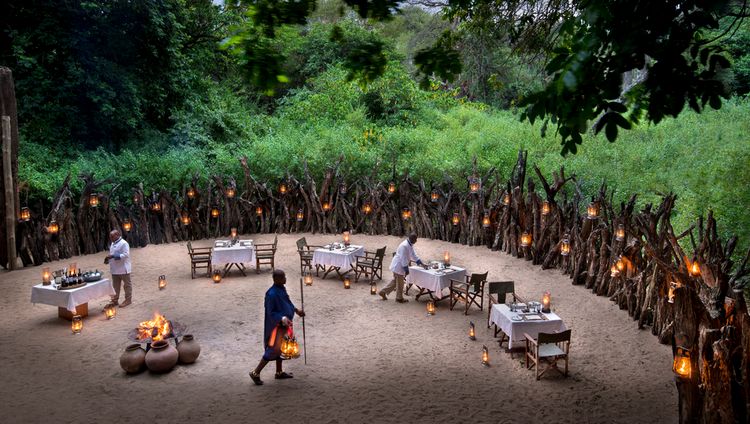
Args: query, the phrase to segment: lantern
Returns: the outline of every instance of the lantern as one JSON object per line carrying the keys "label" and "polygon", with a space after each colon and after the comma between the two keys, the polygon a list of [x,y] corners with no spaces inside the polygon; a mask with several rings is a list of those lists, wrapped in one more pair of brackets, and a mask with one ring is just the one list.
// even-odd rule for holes
{"label": "lantern", "polygon": [[160,275],[158,278],[158,288],[159,290],[163,290],[166,288],[167,284],[166,276],[164,275]]}
{"label": "lantern", "polygon": [[591,202],[587,207],[587,218],[592,220],[597,219],[599,215],[599,211],[600,207],[598,202]]}
{"label": "lantern", "polygon": [[547,291],[543,294],[542,301],[542,312],[545,313],[550,313],[551,311],[551,296],[549,291]]}
{"label": "lantern", "polygon": [[71,327],[73,334],[80,334],[82,330],[83,326],[83,319],[81,315],[74,315],[72,319],[71,326]]}
{"label": "lantern", "polygon": [[296,218],[297,222],[302,222],[304,219],[304,213],[303,209],[299,209],[296,215]]}
{"label": "lantern", "polygon": [[344,231],[343,234],[343,238],[344,244],[348,246],[350,243],[350,232],[348,231]]}
{"label": "lantern", "polygon": [[531,233],[527,232],[525,232],[521,234],[520,243],[521,247],[528,247],[530,246],[532,241],[532,237]]}
{"label": "lantern", "polygon": [[370,286],[370,294],[372,295],[376,295],[377,293],[377,288],[376,284],[372,283]]}
{"label": "lantern", "polygon": [[673,371],[677,376],[682,378],[689,379],[691,375],[691,365],[690,352],[687,348],[683,347],[677,347],[674,358],[673,367]]}
{"label": "lantern", "polygon": [[186,226],[190,224],[190,218],[188,212],[184,211],[181,214],[181,223]]}
{"label": "lantern", "polygon": [[412,214],[409,208],[404,208],[402,211],[402,219],[404,220],[408,220],[411,218]]}
{"label": "lantern", "polygon": [[331,208],[330,203],[328,202],[323,202],[322,205],[322,209],[324,212],[328,212]]}
{"label": "lantern", "polygon": [[132,224],[130,220],[129,219],[125,219],[122,225],[124,231],[126,232],[130,232],[132,229]]}
{"label": "lantern", "polygon": [[482,365],[487,366],[489,366],[490,365],[489,360],[489,354],[488,349],[486,345],[483,345],[482,356]]}
{"label": "lantern", "polygon": [[229,198],[234,198],[236,193],[236,191],[234,187],[227,187],[225,191],[226,196]]}
{"label": "lantern", "polygon": [[264,209],[260,206],[257,206],[255,212],[258,217],[262,216],[263,210]]}
{"label": "lantern", "polygon": [[213,207],[211,210],[211,217],[214,218],[218,218],[220,214],[220,210],[216,207]]}
{"label": "lantern", "polygon": [[484,228],[489,228],[491,224],[490,218],[490,214],[489,213],[485,213],[482,220],[482,224]]}
{"label": "lantern", "polygon": [[350,289],[351,285],[351,280],[347,277],[348,278],[344,278],[343,282],[345,290],[346,289]]}
{"label": "lantern", "polygon": [[136,192],[133,196],[133,202],[134,204],[138,204],[140,201],[140,195],[137,193]]}
{"label": "lantern", "polygon": [[618,241],[623,241],[625,238],[625,227],[623,224],[619,224],[615,232],[615,240]]}
{"label": "lantern", "polygon": [[506,192],[503,197],[503,204],[507,206],[510,205],[511,201],[511,197],[510,193]]}
{"label": "lantern", "polygon": [[230,236],[232,240],[236,240],[238,236],[237,228],[236,227],[232,227],[230,231]]}
{"label": "lantern", "polygon": [[78,269],[77,267],[77,263],[73,262],[75,263],[70,263],[68,269],[68,275],[72,275],[70,276],[77,274]]}
{"label": "lantern", "polygon": [[451,262],[451,256],[450,252],[446,250],[444,253],[443,257],[445,266],[449,266]]}
{"label": "lantern", "polygon": [[346,195],[347,191],[347,187],[345,183],[341,183],[340,186],[340,194],[342,195]]}
{"label": "lantern", "polygon": [[700,266],[696,258],[691,262],[693,263],[688,262],[688,272],[691,276],[696,277],[700,276],[701,275],[701,271]]}
{"label": "lantern", "polygon": [[307,286],[312,286],[313,284],[313,277],[311,273],[310,272],[306,272],[304,276],[304,284]]}
{"label": "lantern", "polygon": [[435,315],[435,305],[434,301],[431,300],[427,302],[427,314],[431,316],[434,315]]}
{"label": "lantern", "polygon": [[300,352],[299,345],[295,337],[289,337],[285,335],[282,339],[280,348],[282,357],[287,359],[296,358],[300,357]]}
{"label": "lantern", "polygon": [[372,207],[369,203],[365,203],[362,208],[362,210],[365,215],[369,215],[372,211]]}
{"label": "lantern", "polygon": [[159,201],[153,203],[151,208],[153,212],[157,212],[161,211],[161,205]]}
{"label": "lantern", "polygon": [[470,322],[469,331],[469,339],[472,340],[476,340],[475,331],[475,326],[473,322]]}
{"label": "lantern", "polygon": [[454,226],[456,226],[458,225],[460,221],[460,217],[458,212],[454,212],[452,217],[451,221]]}
{"label": "lantern", "polygon": [[196,194],[195,190],[192,186],[188,188],[187,193],[187,197],[191,199],[193,199],[194,198]]}
{"label": "lantern", "polygon": [[625,270],[626,268],[626,264],[627,258],[623,258],[621,255],[616,262],[615,264],[619,272],[620,271],[621,272]]}
{"label": "lantern", "polygon": [[668,303],[674,303],[675,291],[678,287],[680,287],[678,283],[674,282],[670,282],[668,292]]}
{"label": "lantern", "polygon": [[287,187],[285,183],[281,183],[279,187],[279,193],[283,195],[287,193]]}
{"label": "lantern", "polygon": [[563,239],[561,243],[560,254],[563,256],[568,256],[570,253],[570,248],[571,248],[569,240],[567,238]]}
{"label": "lantern", "polygon": [[610,272],[611,270],[611,277],[618,277],[620,273],[615,263],[611,267]]}
{"label": "lantern", "polygon": [[42,271],[42,284],[45,285],[50,285],[51,279],[51,275],[49,267],[44,267]]}
{"label": "lantern", "polygon": [[93,208],[95,208],[99,206],[99,198],[97,193],[91,193],[89,196],[89,206]]}
{"label": "lantern", "polygon": [[19,216],[21,221],[25,222],[29,221],[31,217],[30,210],[28,207],[22,207],[20,210],[20,214]]}
{"label": "lantern", "polygon": [[436,202],[439,200],[439,193],[435,190],[434,189],[431,193],[431,202],[435,203]]}
{"label": "lantern", "polygon": [[395,182],[391,181],[388,186],[388,193],[392,194],[395,193],[396,189],[396,185]]}
{"label": "lantern", "polygon": [[212,281],[216,284],[220,283],[222,279],[222,276],[220,270],[216,269],[218,270],[214,270],[212,276]]}
{"label": "lantern", "polygon": [[475,177],[474,177],[470,179],[469,185],[470,193],[475,194],[479,192],[481,185],[481,183],[479,179]]}
{"label": "lantern", "polygon": [[549,215],[551,208],[549,201],[545,200],[546,201],[543,201],[541,209],[541,213],[544,217],[545,216]]}
{"label": "lantern", "polygon": [[52,234],[57,234],[59,231],[59,226],[55,220],[51,220],[47,228],[49,233]]}
{"label": "lantern", "polygon": [[107,320],[111,320],[111,319],[115,318],[117,309],[113,303],[108,303],[104,308],[104,312]]}

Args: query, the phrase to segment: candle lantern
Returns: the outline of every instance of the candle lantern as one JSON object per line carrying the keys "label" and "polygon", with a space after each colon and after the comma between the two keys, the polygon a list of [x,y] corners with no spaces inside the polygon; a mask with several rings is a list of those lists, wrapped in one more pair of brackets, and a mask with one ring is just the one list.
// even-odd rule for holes
{"label": "candle lantern", "polygon": [[489,228],[491,224],[490,218],[490,214],[489,213],[485,213],[482,220],[482,224],[484,228]]}
{"label": "candle lantern", "polygon": [[343,234],[343,240],[345,245],[348,246],[350,243],[350,232],[348,231],[344,231]]}
{"label": "candle lantern", "polygon": [[83,326],[83,319],[81,315],[74,315],[72,319],[71,326],[71,327],[73,334],[80,334],[82,330]]}
{"label": "candle lantern", "polygon": [[402,219],[404,220],[408,220],[411,218],[412,214],[409,208],[404,208],[402,211]]}
{"label": "candle lantern", "polygon": [[91,193],[89,196],[89,206],[93,208],[95,208],[99,206],[99,197],[97,193]]}
{"label": "candle lantern", "polygon": [[372,207],[371,204],[367,203],[365,203],[362,208],[362,210],[365,215],[369,215],[372,211]]}
{"label": "candle lantern", "polygon": [[626,268],[626,261],[627,259],[620,256],[617,260],[615,264],[619,272],[621,272],[625,270]]}
{"label": "candle lantern", "polygon": [[279,187],[279,191],[282,195],[287,193],[287,188],[286,184],[282,182]]}
{"label": "candle lantern", "polygon": [[258,216],[262,216],[263,210],[264,209],[260,206],[257,206],[255,210],[256,215]]}
{"label": "candle lantern", "polygon": [[490,365],[489,360],[489,354],[488,349],[486,345],[483,345],[482,356],[482,365],[487,366],[489,366]]}
{"label": "candle lantern", "polygon": [[167,280],[165,275],[160,275],[158,278],[158,288],[159,290],[163,290],[166,288],[167,284]]}
{"label": "candle lantern", "polygon": [[297,222],[302,222],[304,219],[304,213],[303,209],[299,209],[297,212],[296,217]]}
{"label": "candle lantern", "polygon": [[218,218],[220,214],[220,209],[219,211],[218,207],[212,207],[211,212],[211,217],[214,218]]}
{"label": "candle lantern", "polygon": [[456,226],[458,225],[460,221],[460,217],[458,212],[454,212],[452,217],[451,221],[454,226]]}
{"label": "candle lantern", "polygon": [[212,276],[212,281],[216,284],[220,283],[222,279],[222,276],[220,270],[217,269],[213,271]]}
{"label": "candle lantern", "polygon": [[152,204],[151,208],[153,212],[160,212],[161,210],[161,205],[159,201],[157,201]]}
{"label": "candle lantern", "polygon": [[123,223],[122,226],[124,231],[126,232],[130,232],[132,229],[132,222],[128,219],[126,218]]}
{"label": "candle lantern", "polygon": [[571,248],[570,244],[569,239],[566,238],[562,240],[561,245],[561,249],[560,254],[563,256],[568,256],[570,253],[570,248]]}
{"label": "candle lantern", "polygon": [[43,285],[50,285],[51,281],[51,277],[50,268],[48,267],[44,267],[42,271],[42,281]]}
{"label": "candle lantern", "polygon": [[351,285],[351,280],[347,277],[343,279],[344,288],[346,289],[350,289]]}
{"label": "candle lantern", "polygon": [[396,185],[395,182],[391,181],[388,186],[388,193],[392,194],[395,193],[396,189]]}
{"label": "candle lantern", "polygon": [[673,365],[673,371],[677,376],[682,378],[689,379],[691,375],[691,364],[690,351],[686,348],[681,346],[676,348]]}
{"label": "candle lantern", "polygon": [[371,283],[370,288],[370,294],[372,295],[376,295],[377,293],[377,287],[375,283]]}
{"label": "candle lantern", "polygon": [[111,320],[111,319],[115,318],[117,309],[113,303],[110,303],[105,306],[104,311],[107,320]]}
{"label": "candle lantern", "polygon": [[133,196],[133,202],[134,204],[138,204],[140,201],[140,195],[137,193],[136,192]]}
{"label": "candle lantern", "polygon": [[439,193],[435,190],[434,189],[431,193],[431,202],[435,203],[436,202],[439,200]]}
{"label": "candle lantern", "polygon": [[542,312],[545,313],[550,313],[551,311],[551,295],[549,291],[547,291],[543,294],[542,301]]}
{"label": "candle lantern", "polygon": [[472,340],[476,340],[475,331],[475,326],[473,322],[470,322],[469,331],[469,339]]}
{"label": "candle lantern", "polygon": [[48,228],[48,232],[51,234],[57,234],[59,231],[59,226],[55,220],[51,220],[47,228]]}
{"label": "candle lantern", "polygon": [[693,259],[692,263],[688,261],[688,272],[691,276],[696,277],[700,276],[701,274],[701,270],[697,258]]}
{"label": "candle lantern", "polygon": [[330,203],[328,202],[323,202],[322,205],[322,209],[324,212],[328,212],[331,208]]}
{"label": "candle lantern", "polygon": [[531,233],[527,232],[525,232],[521,234],[520,243],[521,247],[528,247],[530,246],[532,241],[532,237]]}
{"label": "candle lantern", "polygon": [[189,212],[183,211],[181,214],[181,223],[186,226],[190,224],[190,217],[188,213]]}
{"label": "candle lantern", "polygon": [[313,278],[312,273],[308,272],[306,272],[303,279],[306,286],[312,286],[313,284]]}
{"label": "candle lantern", "polygon": [[674,282],[670,282],[668,290],[668,303],[674,303],[675,291],[679,287],[678,283]]}
{"label": "candle lantern", "polygon": [[234,198],[236,193],[236,191],[234,187],[227,187],[225,191],[226,196],[229,198]]}
{"label": "candle lantern", "polygon": [[340,194],[342,195],[346,195],[347,193],[347,187],[345,183],[341,183],[340,186]]}
{"label": "candle lantern", "polygon": [[230,236],[233,241],[234,241],[238,238],[238,234],[237,229],[236,227],[232,227],[230,230]]}
{"label": "candle lantern", "polygon": [[192,186],[188,188],[187,193],[187,197],[191,199],[193,199],[194,198],[196,194],[195,190]]}
{"label": "candle lantern", "polygon": [[430,300],[427,303],[427,308],[426,306],[427,312],[427,314],[431,316],[434,315],[435,315],[435,305],[434,301]]}
{"label": "candle lantern", "polygon": [[615,240],[617,241],[621,241],[625,240],[625,228],[624,224],[619,224],[615,232]]}
{"label": "candle lantern", "polygon": [[599,211],[600,207],[598,202],[591,202],[587,207],[587,218],[592,220],[597,219],[599,215]]}
{"label": "candle lantern", "polygon": [[481,183],[479,179],[475,177],[473,177],[472,179],[471,177],[469,184],[470,191],[473,195],[474,194],[478,193],[481,187]]}
{"label": "candle lantern", "polygon": [[20,220],[24,222],[28,222],[30,220],[31,216],[30,209],[27,207],[22,207],[20,210],[20,214],[19,216]]}
{"label": "candle lantern", "polygon": [[618,277],[620,273],[615,263],[611,267],[610,272],[611,270],[611,277]]}
{"label": "candle lantern", "polygon": [[78,270],[76,261],[72,263],[70,263],[68,269],[68,275],[72,275],[71,276],[76,274]]}
{"label": "candle lantern", "polygon": [[506,192],[503,197],[503,204],[507,206],[509,206],[511,202],[511,197],[510,193]]}
{"label": "candle lantern", "polygon": [[444,253],[443,257],[445,266],[449,266],[451,262],[451,256],[450,252],[446,250]]}
{"label": "candle lantern", "polygon": [[551,208],[549,201],[545,200],[542,204],[541,211],[542,216],[546,216],[550,214]]}

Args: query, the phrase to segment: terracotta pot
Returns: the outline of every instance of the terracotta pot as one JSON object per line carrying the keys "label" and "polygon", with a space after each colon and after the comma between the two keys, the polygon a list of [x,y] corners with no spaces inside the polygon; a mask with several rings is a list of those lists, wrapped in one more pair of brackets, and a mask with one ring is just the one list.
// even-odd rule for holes
{"label": "terracotta pot", "polygon": [[145,362],[149,370],[156,373],[161,373],[170,371],[177,363],[179,354],[176,348],[167,341],[161,340],[152,344],[150,350],[146,353]]}
{"label": "terracotta pot", "polygon": [[137,373],[142,371],[145,367],[146,350],[142,349],[140,344],[130,344],[124,351],[120,358],[120,366],[128,373]]}
{"label": "terracotta pot", "polygon": [[201,348],[198,342],[194,340],[194,335],[188,334],[183,336],[182,340],[177,346],[177,350],[179,353],[179,362],[183,364],[191,364],[195,362],[200,353]]}

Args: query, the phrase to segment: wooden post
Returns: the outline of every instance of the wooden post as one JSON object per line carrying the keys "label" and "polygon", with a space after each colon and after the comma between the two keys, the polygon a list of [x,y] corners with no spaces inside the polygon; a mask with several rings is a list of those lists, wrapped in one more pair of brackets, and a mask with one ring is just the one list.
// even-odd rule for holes
{"label": "wooden post", "polygon": [[5,200],[5,215],[6,239],[8,256],[6,268],[10,270],[16,269],[16,215],[15,198],[11,160],[12,156],[11,127],[11,118],[8,116],[2,116],[2,138],[3,172]]}

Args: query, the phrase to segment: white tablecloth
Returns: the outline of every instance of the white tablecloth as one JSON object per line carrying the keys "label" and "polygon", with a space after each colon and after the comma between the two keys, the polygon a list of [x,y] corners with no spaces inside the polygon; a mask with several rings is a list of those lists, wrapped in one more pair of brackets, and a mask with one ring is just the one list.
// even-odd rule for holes
{"label": "white tablecloth", "polygon": [[255,249],[254,245],[246,246],[241,246],[239,243],[234,246],[228,247],[214,247],[211,260],[212,266],[235,263],[247,263],[255,266]]}
{"label": "white tablecloth", "polygon": [[41,284],[32,287],[31,299],[31,303],[39,303],[66,308],[69,312],[76,312],[76,306],[86,303],[93,299],[116,295],[113,286],[109,279],[103,279],[96,282],[91,282],[82,287],[69,290],[56,290],[53,285],[45,286]]}
{"label": "white tablecloth", "polygon": [[440,273],[433,269],[425,269],[419,266],[411,266],[409,269],[409,275],[406,276],[406,282],[431,291],[434,293],[435,297],[440,298],[442,291],[450,286],[450,279],[464,282],[466,273],[464,268],[453,266],[449,269],[444,269],[445,273]]}
{"label": "white tablecloth", "polygon": [[520,316],[517,312],[511,312],[507,304],[493,304],[490,316],[490,322],[496,324],[503,332],[509,336],[510,340],[509,346],[512,348],[525,347],[525,341],[524,333],[528,333],[532,337],[536,338],[539,333],[551,333],[563,331],[567,329],[560,317],[553,313],[543,314],[548,320],[538,320],[522,321],[514,320],[513,317]]}
{"label": "white tablecloth", "polygon": [[331,266],[346,269],[353,268],[356,261],[356,257],[360,256],[364,256],[364,246],[351,245],[347,248],[330,250],[326,248],[319,248],[314,251],[313,256],[313,265]]}

